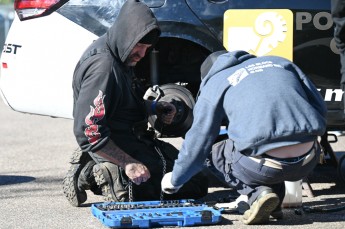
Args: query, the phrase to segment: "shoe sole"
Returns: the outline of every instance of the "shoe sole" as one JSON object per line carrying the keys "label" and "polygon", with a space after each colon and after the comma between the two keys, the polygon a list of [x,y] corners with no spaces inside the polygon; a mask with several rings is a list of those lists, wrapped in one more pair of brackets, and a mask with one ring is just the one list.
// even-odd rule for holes
{"label": "shoe sole", "polygon": [[67,199],[72,206],[78,207],[87,200],[87,195],[85,191],[76,190],[78,189],[78,185],[77,184],[78,180],[73,177],[78,177],[81,170],[82,169],[80,164],[72,164],[66,175],[63,180],[63,191]]}
{"label": "shoe sole", "polygon": [[279,197],[274,193],[269,193],[262,197],[251,205],[250,209],[245,212],[242,218],[242,222],[247,225],[262,224],[268,223],[271,213],[275,210],[279,203]]}
{"label": "shoe sole", "polygon": [[75,150],[72,155],[70,159],[70,163],[73,164],[81,164],[82,160],[86,160],[84,158],[86,157],[82,157],[83,154],[81,150]]}

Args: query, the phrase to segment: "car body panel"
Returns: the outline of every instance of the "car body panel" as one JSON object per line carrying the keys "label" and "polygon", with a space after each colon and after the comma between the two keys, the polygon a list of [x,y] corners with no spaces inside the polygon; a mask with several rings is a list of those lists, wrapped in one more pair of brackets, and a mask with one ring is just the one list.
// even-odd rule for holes
{"label": "car body panel", "polygon": [[[57,13],[53,13],[48,17],[40,18],[33,20],[29,20],[20,22],[17,16],[15,18],[6,40],[6,44],[2,53],[1,59],[1,63],[6,63],[6,69],[2,65],[0,83],[2,93],[10,107],[15,110],[21,112],[53,116],[65,118],[72,118],[72,108],[73,104],[72,95],[72,75],[75,66],[84,50],[97,36],[71,22]],[[68,36],[65,34],[72,34],[75,36]],[[44,32],[45,36],[41,36],[42,32]],[[14,44],[16,49],[12,48]]]}
{"label": "car body panel", "polygon": [[258,1],[246,0],[202,0],[198,1],[192,0],[185,0],[195,14],[209,29],[217,38],[223,42],[223,18],[219,16],[222,15],[229,9],[288,9],[292,11],[294,19],[293,52],[293,60],[311,79],[318,88],[327,103],[328,111],[328,127],[331,129],[343,129],[345,124],[344,117],[344,107],[342,99],[343,92],[340,88],[340,66],[339,53],[335,45],[333,34],[333,23],[330,12],[330,1],[322,0],[318,1],[312,0],[301,1],[297,0],[288,1],[282,0],[277,0],[273,1],[269,0]]}
{"label": "car body panel", "polygon": [[[159,53],[158,69],[159,83],[179,83],[190,85],[195,96],[200,82],[200,65],[209,53],[225,49],[223,43],[223,17],[225,12],[230,9],[289,9],[293,15],[293,60],[313,81],[326,101],[328,109],[328,128],[333,129],[345,129],[344,108],[342,98],[343,92],[340,88],[340,65],[339,54],[335,46],[333,35],[333,24],[330,13],[330,1],[322,0],[263,0],[257,1],[245,0],[143,0],[152,10],[159,22],[162,32],[161,37],[156,48]],[[9,46],[5,47],[1,57],[1,63],[7,62],[7,69],[1,68],[0,88],[3,94],[4,98],[13,109],[17,111],[58,117],[71,118],[72,108],[72,93],[71,84],[74,68],[83,50],[95,39],[103,34],[116,19],[117,14],[124,0],[112,1],[99,0],[87,1],[71,0],[52,14],[41,18],[20,21],[16,18],[7,37],[6,44],[19,45],[18,54],[7,53]],[[150,78],[150,57],[145,57],[137,67],[145,78]]]}

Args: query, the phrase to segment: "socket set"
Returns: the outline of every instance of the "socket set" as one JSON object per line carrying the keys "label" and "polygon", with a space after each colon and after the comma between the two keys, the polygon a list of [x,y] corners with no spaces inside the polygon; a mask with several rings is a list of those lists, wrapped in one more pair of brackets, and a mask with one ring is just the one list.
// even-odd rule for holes
{"label": "socket set", "polygon": [[127,202],[108,202],[93,204],[91,206],[92,214],[104,225],[111,228],[150,228],[166,226],[175,226],[182,227],[198,225],[205,225],[216,224],[220,222],[222,218],[221,215],[221,209],[215,209],[206,205],[206,204],[197,202],[192,199],[184,199],[182,200],[147,201]]}

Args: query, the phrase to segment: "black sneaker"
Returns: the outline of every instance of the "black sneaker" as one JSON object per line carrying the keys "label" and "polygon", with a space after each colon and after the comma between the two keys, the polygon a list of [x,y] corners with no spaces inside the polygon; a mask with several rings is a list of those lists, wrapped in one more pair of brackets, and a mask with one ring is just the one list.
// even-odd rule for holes
{"label": "black sneaker", "polygon": [[[71,165],[66,175],[63,180],[63,191],[67,199],[72,206],[78,207],[87,200],[87,195],[85,190],[93,188],[93,189],[98,190],[94,187],[97,183],[92,184],[88,183],[88,179],[93,179],[93,177],[90,178],[89,176],[84,174],[87,170],[92,173],[92,168],[95,163],[91,159],[88,155],[83,154],[82,151],[79,150],[74,152],[71,158]],[[83,174],[81,177],[81,172]]]}
{"label": "black sneaker", "polygon": [[[93,173],[97,184],[101,189],[101,191],[105,201],[109,201],[122,202],[129,201],[129,194],[125,186],[121,177],[119,167],[112,163],[107,162],[103,162],[102,165],[98,164],[96,164],[93,168]],[[103,174],[106,173],[105,175]]]}
{"label": "black sneaker", "polygon": [[270,215],[271,215],[274,210],[278,207],[279,203],[279,197],[274,193],[270,190],[264,190],[253,203],[250,207],[250,209],[245,212],[242,218],[242,222],[245,224],[249,225],[258,224],[265,224],[269,222]]}

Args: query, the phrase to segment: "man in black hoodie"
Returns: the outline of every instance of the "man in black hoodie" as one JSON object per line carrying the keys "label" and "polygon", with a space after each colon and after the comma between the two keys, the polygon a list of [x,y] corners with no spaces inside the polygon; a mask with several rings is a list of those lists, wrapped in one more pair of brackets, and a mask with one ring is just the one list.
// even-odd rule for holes
{"label": "man in black hoodie", "polygon": [[[150,9],[144,4],[137,0],[127,0],[122,7],[115,22],[106,33],[90,45],[82,56],[75,69],[73,80],[74,104],[73,114],[74,120],[74,133],[80,149],[73,154],[70,168],[63,181],[63,189],[67,199],[74,206],[79,206],[88,199],[85,190],[90,190],[97,194],[105,196],[105,201],[130,201],[133,197],[135,201],[163,199],[163,195],[161,191],[160,182],[164,174],[172,170],[174,161],[177,157],[178,150],[171,145],[154,138],[153,132],[148,130],[147,123],[148,114],[155,114],[164,124],[171,124],[177,109],[172,104],[165,102],[145,101],[135,80],[134,67],[139,62],[158,40],[160,33],[157,21]],[[199,198],[207,194],[207,184],[203,175],[197,174],[182,192],[174,196],[169,196],[169,199],[194,198]]]}

